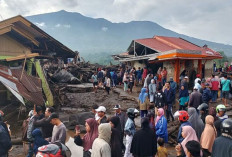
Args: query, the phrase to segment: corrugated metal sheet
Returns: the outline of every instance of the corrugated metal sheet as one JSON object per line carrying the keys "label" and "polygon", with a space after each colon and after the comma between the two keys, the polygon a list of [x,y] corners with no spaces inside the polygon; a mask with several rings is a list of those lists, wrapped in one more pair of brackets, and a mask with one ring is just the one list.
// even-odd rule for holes
{"label": "corrugated metal sheet", "polygon": [[23,69],[11,69],[12,73],[13,76],[17,78],[18,78],[19,82],[21,82],[25,87],[28,91],[33,92],[41,92],[42,90],[43,89],[38,87],[41,87],[41,80],[38,78],[31,76],[27,75],[27,74],[24,70],[22,77],[22,79],[19,79],[21,78],[22,70]]}
{"label": "corrugated metal sheet", "polygon": [[17,92],[23,97],[27,100],[37,105],[43,105],[45,101],[44,100],[42,92],[41,81],[39,78],[34,78],[36,77],[28,76],[24,71],[23,74],[22,79],[20,80],[22,69],[18,68],[19,69],[11,69],[4,66],[0,66],[0,76],[6,79],[15,84],[16,84],[17,89],[13,89],[17,91],[14,92]]}
{"label": "corrugated metal sheet", "polygon": [[177,49],[188,50],[192,50],[201,51],[201,54],[208,57],[221,57],[220,53],[217,52],[209,48],[204,48],[194,44],[184,39],[175,37],[156,36],[152,38],[138,39],[134,41],[142,45],[161,53],[164,52]]}

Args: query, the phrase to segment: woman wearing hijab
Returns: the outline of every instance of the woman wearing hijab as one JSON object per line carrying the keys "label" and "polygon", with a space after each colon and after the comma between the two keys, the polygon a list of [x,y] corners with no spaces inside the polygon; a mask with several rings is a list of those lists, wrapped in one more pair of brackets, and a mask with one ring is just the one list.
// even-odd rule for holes
{"label": "woman wearing hijab", "polygon": [[149,119],[147,118],[142,118],[141,127],[142,127],[140,130],[136,132],[133,138],[131,147],[130,151],[133,155],[135,157],[150,157],[155,155],[157,151],[157,141],[156,136],[154,132],[149,126]]}
{"label": "woman wearing hijab", "polygon": [[88,150],[92,149],[92,146],[94,141],[98,136],[98,125],[97,121],[93,118],[88,118],[90,119],[87,119],[85,124],[86,132],[87,132],[83,137],[82,139],[79,134],[80,132],[76,130],[76,136],[74,138],[74,142],[79,146],[83,146],[84,150],[83,148],[84,153],[83,151],[83,157],[90,157],[91,155],[90,151]]}
{"label": "woman wearing hijab", "polygon": [[212,149],[214,141],[217,136],[217,132],[215,127],[214,124],[214,117],[210,115],[206,116],[205,122],[206,122],[205,128],[201,136],[200,143],[203,150],[203,155],[209,157],[207,156],[211,156]]}
{"label": "woman wearing hijab", "polygon": [[111,125],[108,123],[103,123],[99,125],[98,130],[99,135],[98,138],[95,139],[92,146],[92,152],[91,157],[111,157],[111,149],[109,143],[110,145],[111,133]]}
{"label": "woman wearing hijab", "polygon": [[155,120],[155,114],[153,112],[149,112],[147,118],[148,116],[149,121],[149,125],[151,129],[155,131],[155,123],[154,118]]}
{"label": "woman wearing hijab", "polygon": [[214,122],[218,120],[217,113],[215,107],[210,107],[209,110],[209,115],[213,116],[214,118]]}
{"label": "woman wearing hijab", "polygon": [[38,148],[44,145],[50,144],[48,143],[49,142],[45,140],[42,136],[42,131],[41,133],[40,129],[36,128],[38,129],[36,129],[32,131],[32,135],[34,139],[33,146],[33,151],[35,155],[37,154],[38,150]]}
{"label": "woman wearing hijab", "polygon": [[165,117],[164,116],[164,112],[163,108],[159,108],[157,113],[157,117],[155,123],[156,134],[158,138],[163,138],[165,143],[169,142],[168,141],[168,137],[167,126],[167,121]]}
{"label": "woman wearing hijab", "polygon": [[188,89],[187,91],[183,85],[182,84],[179,94],[179,103],[180,107],[179,105],[179,110],[186,110],[186,107],[188,103],[189,99]]}
{"label": "woman wearing hijab", "polygon": [[148,74],[145,79],[144,81],[144,85],[143,88],[148,88],[147,83],[148,85],[148,80],[150,76],[150,74]]}
{"label": "woman wearing hijab", "polygon": [[123,138],[120,121],[119,117],[115,116],[110,119],[110,123],[112,128],[111,141],[110,140],[111,146],[111,156],[114,157],[122,157],[122,150]]}
{"label": "woman wearing hijab", "polygon": [[146,88],[142,88],[141,91],[141,93],[139,95],[139,102],[140,112],[141,118],[146,117],[146,116],[148,112],[149,104],[150,104],[149,101],[148,97],[147,90]]}
{"label": "woman wearing hijab", "polygon": [[186,145],[188,142],[193,140],[199,142],[198,137],[197,139],[196,133],[192,127],[190,126],[184,126],[182,129],[182,136],[184,139],[183,141],[176,146],[176,150],[178,151],[181,150],[182,152],[180,156],[177,157],[184,157],[186,156],[188,151],[186,147]]}
{"label": "woman wearing hijab", "polygon": [[154,98],[156,91],[156,86],[155,81],[156,80],[152,79],[150,84],[149,85],[149,90],[150,102],[153,103],[154,102]]}
{"label": "woman wearing hijab", "polygon": [[195,108],[191,107],[189,109],[188,107],[189,120],[188,120],[191,124],[192,127],[195,131],[198,138],[199,140],[201,137],[201,135],[204,129],[204,124],[202,120],[198,114]]}

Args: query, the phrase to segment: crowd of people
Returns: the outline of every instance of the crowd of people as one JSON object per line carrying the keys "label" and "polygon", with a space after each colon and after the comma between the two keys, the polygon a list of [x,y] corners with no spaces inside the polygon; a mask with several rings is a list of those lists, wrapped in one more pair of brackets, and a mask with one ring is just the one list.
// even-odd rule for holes
{"label": "crowd of people", "polygon": [[[92,75],[91,80],[93,82],[94,92],[97,92],[97,88],[100,86],[104,87],[108,95],[111,88],[121,84],[124,90],[132,93],[134,84],[142,86],[139,96],[138,106],[139,110],[132,108],[127,109],[126,112],[122,111],[121,107],[118,103],[113,109],[115,114],[111,117],[106,116],[106,106],[92,105],[92,111],[95,117],[86,119],[85,127],[86,133],[83,137],[80,133],[80,127],[77,125],[75,129],[74,143],[79,146],[83,146],[83,157],[140,157],[168,157],[168,151],[166,147],[168,143],[168,124],[177,118],[180,123],[178,134],[176,140],[178,144],[175,148],[178,157],[206,157],[210,156],[215,157],[232,157],[232,119],[226,115],[226,107],[229,106],[228,102],[231,86],[231,82],[226,75],[220,76],[212,75],[212,78],[202,79],[198,73],[194,82],[193,91],[190,93],[188,76],[182,76],[177,84],[172,77],[167,79],[168,74],[166,68],[159,68],[157,73],[153,74],[151,70],[146,68],[140,69],[130,68],[120,69],[119,74],[114,70],[100,69]],[[66,133],[66,128],[55,111],[53,107],[47,107],[44,114],[41,106],[35,106],[33,111],[29,112],[28,117],[23,124],[22,136],[24,145],[28,147],[27,157],[38,156],[44,156],[50,153],[58,157],[67,156],[68,149],[65,145]],[[0,113],[0,157],[6,157],[11,146],[9,129],[2,121],[4,114],[1,110]],[[141,129],[135,125],[135,118],[140,114],[141,122]],[[176,99],[179,106],[178,110],[173,115],[173,107],[176,103]],[[221,97],[223,103],[216,106],[212,104],[220,100]]]}

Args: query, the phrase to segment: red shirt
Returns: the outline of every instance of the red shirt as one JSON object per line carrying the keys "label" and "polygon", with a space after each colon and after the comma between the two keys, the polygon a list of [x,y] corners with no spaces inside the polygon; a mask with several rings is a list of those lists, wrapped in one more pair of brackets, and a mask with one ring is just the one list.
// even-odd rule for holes
{"label": "red shirt", "polygon": [[149,70],[145,69],[144,68],[142,78],[145,79],[148,73],[148,71]]}
{"label": "red shirt", "polygon": [[164,69],[161,73],[162,77],[165,78],[167,77],[167,71],[165,70]]}
{"label": "red shirt", "polygon": [[210,80],[213,82],[211,82],[212,86],[211,90],[219,90],[219,81],[218,81],[214,79]]}

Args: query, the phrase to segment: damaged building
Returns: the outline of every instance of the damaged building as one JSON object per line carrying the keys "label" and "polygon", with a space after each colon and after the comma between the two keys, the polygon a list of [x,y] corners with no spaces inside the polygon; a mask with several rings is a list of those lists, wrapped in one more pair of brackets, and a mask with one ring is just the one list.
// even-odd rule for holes
{"label": "damaged building", "polygon": [[47,104],[49,106],[54,106],[53,95],[48,84],[43,66],[43,60],[48,60],[54,63],[59,58],[65,61],[69,58],[74,58],[76,55],[76,53],[52,37],[35,25],[23,17],[19,15],[20,16],[13,17],[0,22],[0,89],[0,94],[1,104],[7,104],[7,102],[15,100],[19,103],[25,104],[28,103],[39,105]]}
{"label": "damaged building", "polygon": [[179,81],[180,74],[185,70],[189,72],[187,74],[190,79],[190,81],[194,80],[197,73],[204,77],[210,77],[213,71],[213,60],[222,58],[221,54],[209,48],[205,45],[201,47],[186,40],[181,38],[173,37],[157,36],[152,37],[154,38],[149,38],[133,40],[129,46],[127,52],[117,55],[113,55],[114,59],[127,64],[137,69],[139,67],[143,68],[145,66],[152,69],[153,73],[156,73],[159,67],[166,67],[168,72],[167,78],[173,77],[176,82],[180,82]]}

